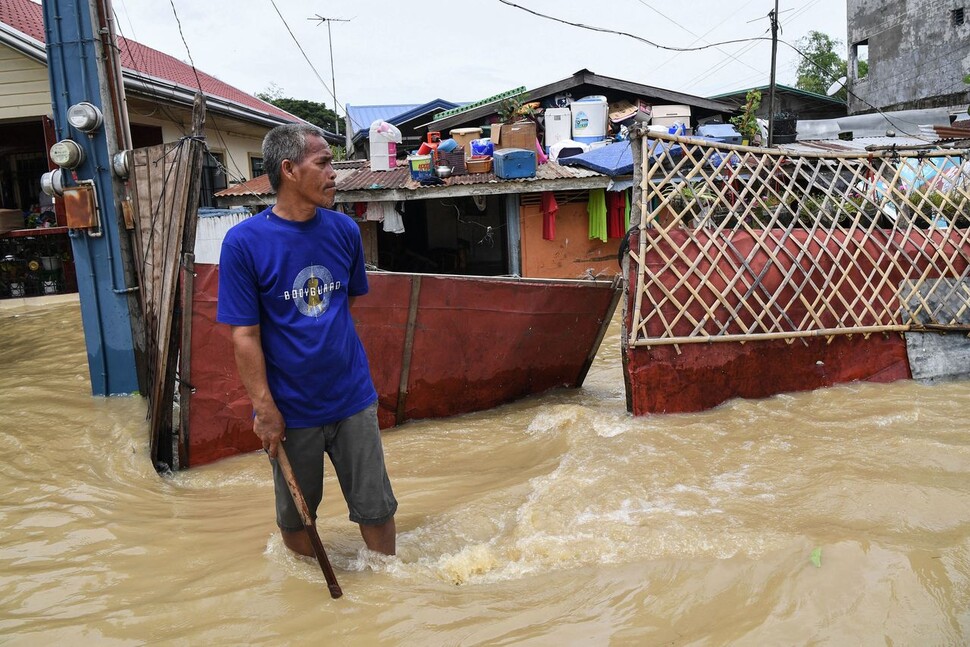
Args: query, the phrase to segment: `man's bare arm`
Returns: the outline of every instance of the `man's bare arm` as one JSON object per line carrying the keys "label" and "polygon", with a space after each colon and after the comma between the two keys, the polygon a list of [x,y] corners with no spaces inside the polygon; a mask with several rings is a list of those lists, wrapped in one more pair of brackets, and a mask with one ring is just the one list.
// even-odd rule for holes
{"label": "man's bare arm", "polygon": [[261,440],[264,448],[271,458],[275,459],[278,445],[283,436],[286,424],[276,405],[269,388],[266,376],[265,358],[262,350],[259,324],[252,326],[232,326],[231,336],[237,368],[242,382],[253,404],[255,412],[254,431]]}

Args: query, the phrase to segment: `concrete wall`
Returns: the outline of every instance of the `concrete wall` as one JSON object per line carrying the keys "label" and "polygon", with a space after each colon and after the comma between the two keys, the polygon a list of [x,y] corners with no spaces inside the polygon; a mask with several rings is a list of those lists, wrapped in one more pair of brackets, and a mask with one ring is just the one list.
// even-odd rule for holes
{"label": "concrete wall", "polygon": [[620,239],[610,238],[605,244],[598,239],[589,240],[589,219],[586,199],[568,202],[556,195],[559,207],[556,217],[556,234],[554,240],[545,240],[542,236],[543,213],[540,205],[525,205],[521,207],[520,216],[522,276],[533,278],[580,278],[586,276],[589,269],[595,277],[608,279],[621,272],[616,258]]}
{"label": "concrete wall", "polygon": [[[207,116],[205,126],[206,141],[210,151],[222,154],[225,164],[231,175],[230,181],[247,180],[252,178],[250,168],[250,156],[261,157],[262,138],[270,128],[247,124],[243,125],[223,116],[213,116],[210,112]],[[178,107],[169,107],[162,111],[142,100],[129,99],[129,120],[133,124],[161,127],[163,141],[168,142],[176,141],[189,130],[191,122],[191,114],[189,110]]]}
{"label": "concrete wall", "polygon": [[[939,107],[948,107],[962,112],[970,101],[970,85],[963,83],[963,77],[970,72],[970,4],[964,0],[847,0],[849,66],[849,114],[872,112],[876,108],[887,110]],[[869,73],[865,78],[858,78],[856,62],[857,45],[868,40]],[[965,17],[962,25],[954,25],[953,10],[964,8]]]}

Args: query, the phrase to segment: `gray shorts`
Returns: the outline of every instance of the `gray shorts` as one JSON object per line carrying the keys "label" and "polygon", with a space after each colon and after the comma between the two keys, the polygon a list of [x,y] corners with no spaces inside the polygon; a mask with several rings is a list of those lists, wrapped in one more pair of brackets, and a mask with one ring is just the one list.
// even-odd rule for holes
{"label": "gray shorts", "polygon": [[[314,519],[323,494],[324,453],[329,455],[349,510],[350,521],[367,525],[380,525],[390,520],[396,512],[397,504],[386,471],[375,403],[360,412],[335,423],[318,427],[286,429],[283,442],[295,476]],[[273,460],[272,464],[275,484],[277,524],[283,531],[298,531],[304,528],[303,524],[277,461]]]}

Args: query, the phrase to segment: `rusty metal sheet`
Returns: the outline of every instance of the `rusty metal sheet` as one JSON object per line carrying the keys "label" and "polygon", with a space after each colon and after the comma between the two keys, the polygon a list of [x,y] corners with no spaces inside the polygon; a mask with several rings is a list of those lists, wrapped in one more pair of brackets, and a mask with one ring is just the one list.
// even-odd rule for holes
{"label": "rusty metal sheet", "polygon": [[[710,408],[736,397],[759,398],[785,392],[803,391],[859,380],[887,382],[911,377],[904,337],[898,333],[878,333],[869,335],[837,335],[830,338],[820,337],[697,344],[682,344],[678,346],[633,346],[624,338],[625,377],[631,410],[635,415],[698,411]],[[804,300],[795,300],[782,296],[780,302],[792,302],[787,314],[794,319],[805,317],[804,304],[815,299],[817,286],[804,285],[800,288]],[[765,263],[752,249],[749,233],[741,232],[732,238],[739,254],[752,258],[751,263],[756,265]],[[655,271],[664,264],[659,260],[665,254],[663,241],[652,239],[645,266]],[[775,266],[761,278],[765,286],[781,281],[785,269]],[[627,330],[632,323],[632,313],[636,306],[632,291],[625,312]],[[916,243],[900,243],[900,247],[913,253],[915,265],[926,262],[916,253]],[[670,232],[671,239],[682,241],[687,233],[681,229]],[[838,254],[839,238],[828,240],[832,255]],[[889,286],[880,291],[883,299],[894,298]],[[879,262],[880,255],[870,249],[869,262]],[[636,264],[631,264],[629,280],[636,282]],[[718,272],[712,272],[710,280],[714,283],[724,280]],[[653,323],[651,335],[659,337],[664,332]],[[798,248],[793,237],[786,242],[789,250]],[[705,314],[693,305],[691,313],[698,318]],[[678,309],[665,303],[672,318]],[[682,287],[670,285],[665,289],[677,291]],[[799,231],[796,235],[804,237],[809,234]]]}
{"label": "rusty metal sheet", "polygon": [[63,198],[67,227],[73,229],[84,229],[95,228],[99,226],[99,221],[96,203],[96,192],[94,186],[85,184],[64,188]]}
{"label": "rusty metal sheet", "polygon": [[673,346],[625,348],[628,396],[634,415],[693,412],[709,409],[733,398],[762,398],[785,392],[806,391],[859,380],[885,383],[910,377],[905,341],[901,333],[871,335],[837,336],[829,344],[825,338],[814,338],[789,344],[782,340],[752,341],[744,343],[686,344],[680,346],[680,354]]}
{"label": "rusty metal sheet", "polygon": [[[370,360],[371,373],[379,396],[378,418],[382,429],[396,425],[400,409],[404,420],[448,416],[484,409],[552,388],[579,386],[614,311],[619,286],[603,281],[569,281],[376,273],[369,273],[370,293],[355,302],[352,315]],[[236,372],[228,327],[215,322],[218,266],[196,264],[191,347],[193,386],[189,426],[189,465],[195,466],[259,448],[259,444],[251,429],[252,407]],[[410,297],[416,292],[419,299],[409,354],[406,358]],[[406,388],[401,390],[402,370],[408,365]],[[420,275],[420,290],[411,289]]]}

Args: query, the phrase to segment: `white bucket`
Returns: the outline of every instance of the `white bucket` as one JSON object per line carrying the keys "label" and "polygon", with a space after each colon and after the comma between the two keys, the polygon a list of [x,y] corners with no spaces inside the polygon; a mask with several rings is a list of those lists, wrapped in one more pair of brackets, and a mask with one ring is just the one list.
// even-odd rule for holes
{"label": "white bucket", "polygon": [[574,102],[570,106],[572,126],[572,139],[577,142],[590,143],[603,140],[606,136],[608,119],[608,102],[605,96],[595,95],[597,96],[589,96]]}

